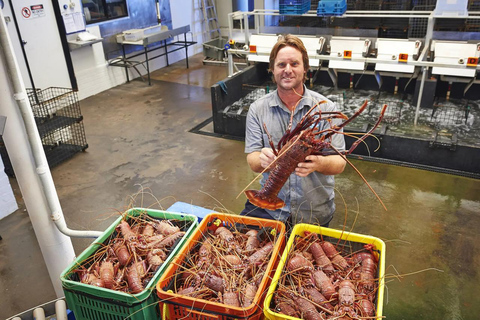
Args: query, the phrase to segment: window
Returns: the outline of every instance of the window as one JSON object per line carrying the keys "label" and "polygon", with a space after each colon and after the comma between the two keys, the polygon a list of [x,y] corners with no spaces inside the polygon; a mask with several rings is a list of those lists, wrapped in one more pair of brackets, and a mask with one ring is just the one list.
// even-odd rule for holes
{"label": "window", "polygon": [[85,17],[87,24],[110,20],[122,17],[128,16],[126,0],[82,0],[83,8]]}

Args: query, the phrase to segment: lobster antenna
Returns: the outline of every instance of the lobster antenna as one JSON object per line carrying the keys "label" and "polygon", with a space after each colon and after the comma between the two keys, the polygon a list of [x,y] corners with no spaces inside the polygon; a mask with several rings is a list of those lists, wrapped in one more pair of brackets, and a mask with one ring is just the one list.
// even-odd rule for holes
{"label": "lobster antenna", "polygon": [[[348,136],[359,139],[358,138],[359,135],[363,135],[366,133],[360,132],[352,132],[348,133],[343,133],[344,135]],[[372,134],[368,134],[368,136],[374,138],[376,141],[377,139],[378,144],[377,148],[372,152],[374,152],[378,151],[380,149],[381,143],[378,137]],[[368,144],[364,141],[361,142],[365,145],[369,155],[370,157],[370,150]]]}
{"label": "lobster antenna", "polygon": [[[316,133],[315,134],[315,135],[319,135],[324,133],[327,132],[332,132],[338,134],[342,134],[353,138],[360,139],[357,135],[362,135],[370,136],[377,140],[378,144],[378,148],[373,151],[375,152],[379,150],[381,143],[379,139],[379,138],[372,134],[368,133],[367,134],[360,132],[355,132],[347,133],[330,129],[325,129],[327,130],[320,131]],[[364,144],[369,156],[371,155],[369,145],[363,140],[360,142]]]}
{"label": "lobster antenna", "polygon": [[386,211],[388,211],[385,205],[379,196],[360,172],[346,157],[345,155],[344,155],[334,147],[332,146],[331,146],[338,154],[339,155],[350,165],[361,178],[376,197],[379,201],[385,210]]}

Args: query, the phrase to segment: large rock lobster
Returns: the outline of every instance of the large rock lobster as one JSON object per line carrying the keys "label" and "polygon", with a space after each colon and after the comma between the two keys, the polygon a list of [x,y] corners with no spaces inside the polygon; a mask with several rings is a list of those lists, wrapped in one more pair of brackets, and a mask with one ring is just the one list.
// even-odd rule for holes
{"label": "large rock lobster", "polygon": [[[337,134],[343,134],[339,131],[364,111],[367,105],[367,101],[349,118],[344,114],[340,112],[329,112],[313,111],[321,104],[327,101],[321,101],[311,108],[302,118],[295,128],[291,130],[293,117],[290,119],[290,123],[285,133],[278,143],[276,149],[265,126],[269,140],[270,145],[274,153],[277,157],[262,173],[270,168],[270,174],[264,186],[260,191],[254,190],[247,190],[245,193],[250,202],[255,205],[264,209],[275,210],[282,208],[285,204],[283,200],[278,197],[278,193],[300,162],[303,162],[308,155],[325,155],[340,154],[353,168],[353,165],[346,159],[345,155],[349,154],[368,136],[377,128],[383,118],[387,105],[383,106],[380,116],[374,126],[354,143],[348,150],[342,152],[335,149],[330,143],[332,135]],[[333,119],[345,119],[340,125],[333,125],[329,128],[325,130],[318,130],[318,124],[322,121],[330,121]],[[383,204],[378,196],[368,184],[361,174],[357,171],[368,186],[381,202]]]}

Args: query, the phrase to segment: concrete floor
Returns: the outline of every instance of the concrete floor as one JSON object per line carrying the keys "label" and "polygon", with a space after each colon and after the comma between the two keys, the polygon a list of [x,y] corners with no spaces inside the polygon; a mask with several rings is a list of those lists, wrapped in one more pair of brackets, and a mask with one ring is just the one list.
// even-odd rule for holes
{"label": "concrete floor", "polygon": [[[255,176],[246,165],[243,142],[195,134],[187,131],[211,116],[210,86],[227,76],[226,67],[202,65],[202,55],[190,58],[190,69],[186,69],[183,61],[152,73],[152,87],[138,79],[81,101],[81,105],[89,149],[51,170],[68,226],[73,229],[88,230],[105,230],[122,211],[131,205],[132,197],[143,189],[142,197],[136,196],[134,206],[167,208],[178,200],[215,210],[240,212],[246,198],[237,196]],[[353,170],[349,167],[337,179],[337,212],[331,226],[339,229],[346,225],[347,230],[379,237],[387,243],[387,288],[384,301],[384,315],[389,319],[476,319],[480,311],[478,288],[480,281],[480,254],[478,229],[480,225],[480,181],[461,177],[384,164],[354,160],[354,164],[364,175],[386,204],[388,211],[384,210]],[[56,298],[15,180],[11,179],[20,207],[16,212],[0,221],[0,293],[0,320],[9,317]],[[77,255],[91,243],[91,239],[72,239]]]}

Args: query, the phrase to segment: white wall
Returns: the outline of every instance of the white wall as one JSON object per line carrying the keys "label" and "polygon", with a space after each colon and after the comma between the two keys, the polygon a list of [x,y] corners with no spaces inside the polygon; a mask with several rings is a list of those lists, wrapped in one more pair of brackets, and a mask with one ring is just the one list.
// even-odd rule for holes
{"label": "white wall", "polygon": [[5,217],[17,210],[18,208],[12,189],[7,176],[4,172],[4,165],[0,156],[0,220]]}
{"label": "white wall", "polygon": [[[126,77],[124,68],[109,66],[108,62],[105,58],[102,42],[70,51],[79,90],[78,95],[79,99],[83,99],[126,82]],[[191,56],[203,51],[202,45],[204,37],[202,23],[203,16],[200,7],[201,0],[170,0],[173,28],[190,25],[191,33],[187,35],[187,41],[194,40],[197,44],[188,48],[188,54]],[[12,18],[12,22],[7,23],[9,33],[15,48],[15,52],[18,59],[26,87],[30,87],[24,60],[14,23]],[[167,66],[165,57],[160,57],[149,62],[150,72]],[[179,61],[185,59],[185,50],[179,50],[168,55],[169,63],[171,64]],[[99,24],[87,28],[88,31],[100,37]],[[44,43],[50,43],[52,38],[59,35],[42,34]],[[131,67],[129,73],[130,79],[137,78],[138,74]],[[5,1],[5,16],[11,16],[11,12],[8,6],[8,1]],[[145,75],[146,71],[143,67],[139,66],[139,71]],[[150,57],[158,53],[156,52],[151,52]],[[179,40],[183,40],[183,34],[179,36]],[[158,52],[164,52],[160,48]]]}

